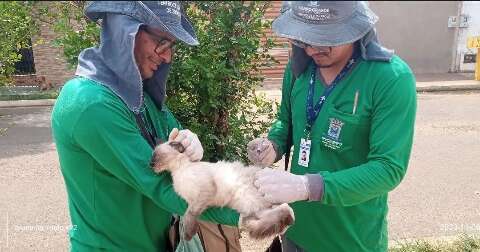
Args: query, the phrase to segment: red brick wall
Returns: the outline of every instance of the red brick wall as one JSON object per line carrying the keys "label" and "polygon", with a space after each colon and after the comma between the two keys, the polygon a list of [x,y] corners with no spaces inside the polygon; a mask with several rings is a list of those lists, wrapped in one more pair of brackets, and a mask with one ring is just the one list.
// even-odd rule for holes
{"label": "red brick wall", "polygon": [[[261,69],[262,73],[265,75],[264,88],[268,89],[275,88],[279,88],[281,84],[281,80],[286,65],[288,61],[290,46],[286,39],[275,36],[272,30],[267,30],[267,37],[273,38],[277,45],[276,47],[270,50],[270,54],[276,59],[280,62],[280,63],[268,68]],[[265,14],[265,19],[269,20],[273,20],[280,14],[280,10],[282,3],[281,1],[271,1],[272,4]]]}
{"label": "red brick wall", "polygon": [[[58,85],[62,85],[70,78],[74,75],[75,69],[69,69],[66,61],[63,55],[63,49],[53,46],[53,41],[55,38],[55,34],[49,24],[39,22],[40,32],[39,36],[32,38],[35,67],[37,77],[45,77],[46,82],[51,83],[56,86]],[[38,43],[40,39],[43,43]],[[49,4],[47,1],[43,4]]]}

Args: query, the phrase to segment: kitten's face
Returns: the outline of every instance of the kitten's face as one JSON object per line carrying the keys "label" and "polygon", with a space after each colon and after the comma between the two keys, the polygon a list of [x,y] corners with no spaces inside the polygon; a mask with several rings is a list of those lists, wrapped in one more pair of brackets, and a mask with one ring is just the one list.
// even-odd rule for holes
{"label": "kitten's face", "polygon": [[182,153],[186,150],[180,142],[169,142],[171,141],[157,145],[152,156],[151,165],[155,172],[159,173],[163,171],[168,170],[173,167],[175,161],[178,160],[179,155],[183,155]]}

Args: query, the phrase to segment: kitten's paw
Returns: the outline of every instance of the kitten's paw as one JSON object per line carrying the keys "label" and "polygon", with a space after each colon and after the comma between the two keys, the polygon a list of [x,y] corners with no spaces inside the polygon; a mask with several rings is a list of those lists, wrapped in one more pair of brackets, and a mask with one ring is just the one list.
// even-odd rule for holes
{"label": "kitten's paw", "polygon": [[199,224],[197,220],[193,217],[185,217],[183,222],[184,230],[184,239],[188,241],[190,241],[193,237],[199,230]]}
{"label": "kitten's paw", "polygon": [[250,237],[254,239],[263,239],[271,237],[275,235],[281,234],[285,232],[288,227],[294,223],[294,214],[292,209],[286,204],[282,204],[282,205],[274,207],[270,209],[266,209],[257,213],[253,216],[248,217],[243,219],[244,225],[248,232]]}

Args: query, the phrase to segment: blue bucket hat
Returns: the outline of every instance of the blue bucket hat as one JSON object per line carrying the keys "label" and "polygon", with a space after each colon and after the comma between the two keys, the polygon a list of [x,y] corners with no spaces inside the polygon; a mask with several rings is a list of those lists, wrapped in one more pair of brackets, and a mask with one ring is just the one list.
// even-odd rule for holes
{"label": "blue bucket hat", "polygon": [[181,12],[181,7],[179,1],[96,1],[92,1],[85,8],[85,15],[91,20],[96,21],[105,17],[106,13],[119,14],[130,16],[148,26],[168,32],[177,39],[184,42],[189,45],[198,45],[199,43],[197,39],[193,28],[191,24]]}
{"label": "blue bucket hat", "polygon": [[283,13],[275,19],[272,25],[273,30],[280,36],[301,41],[308,44],[319,46],[336,46],[355,42],[365,36],[374,26],[379,18],[367,7],[367,3],[362,1],[293,1],[291,2],[285,2],[282,7]]}

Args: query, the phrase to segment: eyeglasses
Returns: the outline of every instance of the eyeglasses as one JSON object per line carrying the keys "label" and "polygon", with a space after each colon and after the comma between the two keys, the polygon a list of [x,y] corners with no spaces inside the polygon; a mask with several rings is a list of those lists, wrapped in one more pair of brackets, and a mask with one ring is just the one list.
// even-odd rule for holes
{"label": "eyeglasses", "polygon": [[165,37],[160,36],[155,34],[147,28],[141,29],[146,32],[157,44],[154,50],[155,53],[159,55],[164,53],[165,52],[170,49],[173,51],[175,47],[175,42]]}
{"label": "eyeglasses", "polygon": [[323,52],[328,52],[328,53],[332,51],[332,47],[330,46],[316,46],[308,44],[298,40],[290,39],[289,41],[294,45],[300,48],[305,49],[308,47],[310,47],[318,51]]}

